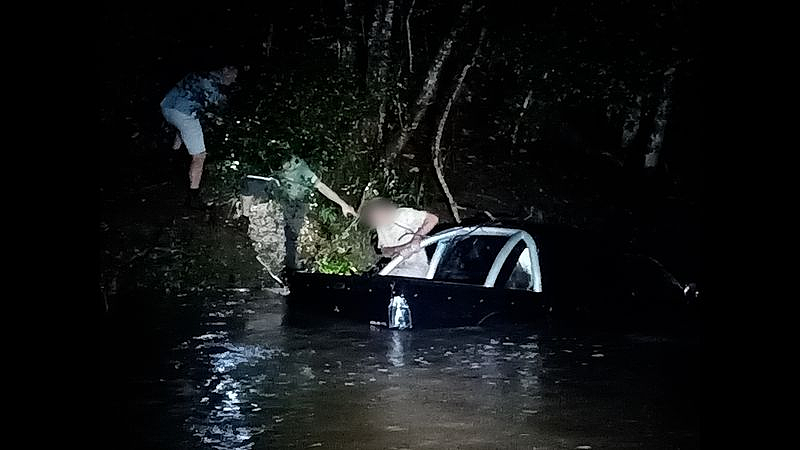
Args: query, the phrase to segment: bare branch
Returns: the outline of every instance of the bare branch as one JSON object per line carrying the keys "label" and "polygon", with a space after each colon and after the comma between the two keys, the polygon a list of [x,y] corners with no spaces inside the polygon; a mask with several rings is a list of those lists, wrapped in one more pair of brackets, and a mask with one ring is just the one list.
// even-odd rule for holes
{"label": "bare branch", "polygon": [[413,10],[416,0],[412,0],[412,2],[407,15],[406,20],[407,41],[408,45],[409,67],[409,73],[413,73],[413,54],[411,42],[410,19],[413,13]]}
{"label": "bare branch", "polygon": [[270,24],[268,36],[266,42],[262,45],[265,49],[265,54],[268,59],[269,59],[272,46],[272,42],[274,31],[274,24]]}
{"label": "bare branch", "polygon": [[665,78],[662,89],[662,98],[655,115],[653,129],[649,137],[648,148],[648,153],[645,155],[644,168],[653,168],[658,165],[660,153],[662,148],[667,119],[672,107],[672,88],[675,70],[673,66],[664,73]]}
{"label": "bare branch", "polygon": [[473,4],[472,0],[468,0],[462,7],[459,17],[450,33],[443,41],[437,55],[432,62],[425,81],[412,111],[406,128],[401,129],[397,137],[387,149],[386,162],[390,163],[397,155],[403,151],[411,136],[419,126],[427,111],[428,107],[436,93],[439,85],[439,80],[444,64],[449,57],[456,39],[466,24],[468,14],[472,8]]}
{"label": "bare branch", "polygon": [[512,145],[516,145],[517,137],[520,125],[523,117],[529,105],[532,98],[533,91],[530,89],[525,99],[514,128],[512,135]]}
{"label": "bare branch", "polygon": [[485,27],[481,33],[480,37],[471,61],[463,67],[455,88],[446,105],[441,119],[438,126],[436,136],[432,146],[432,152],[433,162],[437,177],[443,189],[446,196],[456,223],[461,223],[460,215],[458,211],[459,207],[451,193],[443,175],[443,166],[440,145],[445,124],[449,115],[452,105],[457,98],[461,90],[463,83],[468,71],[475,63],[486,32]]}

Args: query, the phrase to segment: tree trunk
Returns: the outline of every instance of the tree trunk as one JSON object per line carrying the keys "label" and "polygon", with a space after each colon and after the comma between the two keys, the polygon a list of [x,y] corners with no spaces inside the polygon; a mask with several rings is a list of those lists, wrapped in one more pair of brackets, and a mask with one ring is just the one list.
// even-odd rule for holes
{"label": "tree trunk", "polygon": [[263,44],[264,52],[265,55],[268,59],[270,56],[272,46],[272,42],[274,33],[274,24],[270,24],[267,39]]}
{"label": "tree trunk", "polygon": [[648,151],[645,155],[644,162],[645,169],[651,169],[657,167],[662,149],[665,130],[668,116],[670,112],[672,103],[672,86],[674,78],[675,68],[671,68],[665,72],[665,78],[662,90],[662,97],[655,115],[653,124],[653,128],[650,134],[648,144]]}
{"label": "tree trunk", "polygon": [[624,120],[623,125],[621,145],[622,149],[628,149],[631,145],[638,134],[641,120],[642,106],[642,96],[637,96],[636,101],[636,105],[627,109]]}
{"label": "tree trunk", "polygon": [[353,0],[344,0],[343,10],[344,14],[343,33],[343,43],[341,47],[341,55],[340,64],[345,68],[349,70],[354,70],[356,63],[357,40],[358,38],[355,29],[355,24],[353,16]]}
{"label": "tree trunk", "polygon": [[379,0],[376,5],[373,21],[371,25],[368,43],[368,50],[369,54],[368,63],[368,82],[371,92],[375,92],[382,91],[385,87],[385,83],[387,79],[390,60],[390,44],[395,5],[395,0]]}
{"label": "tree trunk", "polygon": [[393,161],[404,149],[413,134],[419,126],[427,111],[429,105],[437,92],[442,69],[450,55],[457,38],[465,27],[467,22],[467,16],[473,5],[472,0],[468,0],[461,8],[460,14],[452,30],[442,43],[438,53],[431,64],[425,81],[410,114],[409,120],[386,150],[386,163]]}
{"label": "tree trunk", "polygon": [[389,89],[393,84],[389,78],[389,70],[391,51],[391,35],[393,24],[395,0],[379,0],[376,6],[373,22],[371,26],[368,48],[369,55],[368,62],[368,90],[378,106],[375,134],[376,145],[381,145],[383,141],[383,131],[385,124]]}

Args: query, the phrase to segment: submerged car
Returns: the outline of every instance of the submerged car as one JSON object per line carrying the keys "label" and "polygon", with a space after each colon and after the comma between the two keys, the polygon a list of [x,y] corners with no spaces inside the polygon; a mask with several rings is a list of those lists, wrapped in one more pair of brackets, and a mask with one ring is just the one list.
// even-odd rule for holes
{"label": "submerged car", "polygon": [[685,308],[688,298],[697,295],[692,285],[684,285],[663,269],[645,257],[613,251],[602,239],[588,237],[574,230],[555,227],[477,226],[446,229],[425,239],[421,243],[429,258],[429,268],[425,278],[412,278],[393,275],[394,268],[404,260],[398,255],[376,273],[351,276],[296,272],[290,275],[290,293],[288,301],[288,318],[295,323],[305,323],[316,318],[346,319],[394,328],[422,328],[472,326],[498,322],[529,322],[559,316],[570,316],[593,320],[614,320],[646,315],[663,319],[665,312],[676,313]]}

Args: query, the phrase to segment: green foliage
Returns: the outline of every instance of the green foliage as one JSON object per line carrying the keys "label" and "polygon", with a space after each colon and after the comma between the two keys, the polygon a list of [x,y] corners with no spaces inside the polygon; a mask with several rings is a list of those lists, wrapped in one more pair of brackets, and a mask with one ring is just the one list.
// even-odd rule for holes
{"label": "green foliage", "polygon": [[320,221],[322,225],[329,227],[335,224],[337,216],[337,213],[333,207],[324,206],[319,208],[318,212],[318,216]]}
{"label": "green foliage", "polygon": [[307,218],[308,222],[300,237],[300,252],[306,265],[316,272],[348,275],[367,271],[377,260],[377,256],[371,242],[370,232],[358,223],[357,219],[343,217],[340,210],[327,204],[319,204],[315,195],[310,205],[310,211]]}
{"label": "green foliage", "polygon": [[[358,91],[352,80],[333,70],[326,74],[306,67],[303,71],[253,75],[249,80],[244,76],[237,95],[233,95],[224,119],[218,119],[208,133],[208,140],[221,157],[216,160],[209,179],[221,198],[229,198],[236,194],[241,178],[248,174],[267,176],[274,172],[288,155],[296,155],[306,160],[314,171],[346,201],[357,209],[362,200],[378,195],[405,198],[397,178],[391,171],[376,170],[380,165],[371,146],[370,100],[353,94]],[[370,232],[352,218],[344,218],[339,207],[323,197],[312,193],[306,224],[300,238],[300,255],[307,267],[321,273],[352,274],[369,269],[377,259],[370,239]]]}

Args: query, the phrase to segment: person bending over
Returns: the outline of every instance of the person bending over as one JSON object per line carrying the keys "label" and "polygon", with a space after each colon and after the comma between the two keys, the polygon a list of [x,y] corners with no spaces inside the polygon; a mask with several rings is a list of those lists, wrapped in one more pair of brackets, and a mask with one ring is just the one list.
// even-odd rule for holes
{"label": "person bending over", "polygon": [[167,93],[160,104],[164,118],[179,131],[176,133],[173,149],[178,150],[183,142],[191,156],[189,171],[189,195],[187,199],[187,205],[196,208],[200,206],[199,186],[203,171],[204,161],[207,155],[202,128],[199,118],[210,105],[216,105],[225,100],[225,96],[221,93],[221,87],[230,85],[235,82],[238,72],[235,67],[229,66],[222,69],[206,73],[191,73],[185,77]]}
{"label": "person bending over", "polygon": [[273,175],[280,181],[280,187],[281,195],[276,196],[282,200],[285,223],[286,247],[286,268],[293,270],[300,270],[297,252],[297,241],[308,210],[308,196],[312,189],[316,189],[322,195],[338,205],[341,209],[344,216],[358,216],[353,207],[348,204],[335,192],[320,180],[318,176],[311,170],[305,161],[297,157],[293,156],[283,163],[281,169]]}
{"label": "person bending over", "polygon": [[427,254],[419,245],[423,238],[435,227],[439,220],[437,216],[428,212],[405,207],[397,207],[392,201],[382,198],[375,198],[366,203],[361,209],[361,217],[369,226],[377,231],[378,245],[382,255],[391,258],[401,255],[405,258],[393,271],[391,275],[408,277],[423,278],[427,275],[429,265]]}

